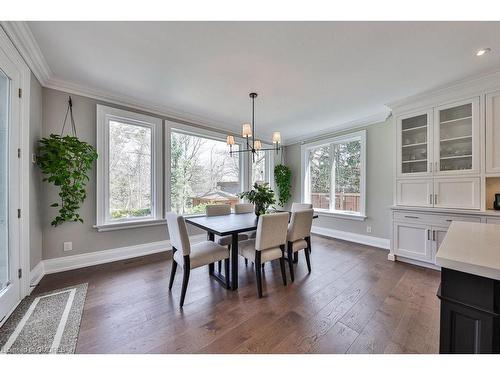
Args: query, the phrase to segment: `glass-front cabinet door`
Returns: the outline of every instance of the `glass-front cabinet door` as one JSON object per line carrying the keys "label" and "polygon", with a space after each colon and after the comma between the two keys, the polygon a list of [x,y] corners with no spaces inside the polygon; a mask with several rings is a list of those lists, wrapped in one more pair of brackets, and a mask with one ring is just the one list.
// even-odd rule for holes
{"label": "glass-front cabinet door", "polygon": [[434,160],[434,172],[442,175],[470,173],[479,173],[479,120],[478,118],[479,98],[469,100],[439,107],[435,109]]}
{"label": "glass-front cabinet door", "polygon": [[398,166],[398,177],[422,176],[431,174],[432,170],[431,146],[432,120],[432,112],[428,111],[399,117],[397,122]]}

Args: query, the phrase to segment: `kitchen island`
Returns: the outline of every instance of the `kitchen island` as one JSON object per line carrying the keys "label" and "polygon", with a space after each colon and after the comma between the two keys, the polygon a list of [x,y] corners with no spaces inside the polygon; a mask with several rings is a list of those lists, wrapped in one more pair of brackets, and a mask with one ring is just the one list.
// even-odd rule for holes
{"label": "kitchen island", "polygon": [[440,353],[500,353],[500,225],[491,224],[460,222],[452,222],[446,235],[436,255],[436,264],[441,267],[441,283],[438,293],[441,303],[440,328]]}

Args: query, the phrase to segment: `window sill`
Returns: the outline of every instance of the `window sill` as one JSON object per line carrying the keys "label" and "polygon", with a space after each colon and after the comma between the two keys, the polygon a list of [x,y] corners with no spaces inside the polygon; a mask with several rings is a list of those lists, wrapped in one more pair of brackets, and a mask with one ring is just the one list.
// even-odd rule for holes
{"label": "window sill", "polygon": [[319,216],[332,217],[336,218],[343,219],[358,221],[362,221],[366,220],[367,216],[357,213],[353,213],[353,214],[345,212],[339,211],[335,212],[329,211],[315,210],[315,213],[319,215]]}
{"label": "window sill", "polygon": [[148,220],[142,220],[122,222],[118,223],[108,224],[94,225],[93,228],[97,229],[98,232],[102,232],[118,230],[137,228],[144,227],[153,226],[166,225],[166,219],[150,219]]}

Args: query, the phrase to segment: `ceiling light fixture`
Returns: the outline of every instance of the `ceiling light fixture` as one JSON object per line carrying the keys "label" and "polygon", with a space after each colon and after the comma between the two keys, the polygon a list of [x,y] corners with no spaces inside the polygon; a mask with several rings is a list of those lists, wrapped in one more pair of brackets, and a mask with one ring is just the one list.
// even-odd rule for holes
{"label": "ceiling light fixture", "polygon": [[[250,93],[249,95],[252,100],[252,123],[244,123],[242,126],[242,137],[246,139],[246,149],[242,149],[237,151],[233,151],[232,147],[235,143],[234,137],[231,135],[227,135],[227,146],[228,144],[230,149],[229,154],[232,156],[233,153],[238,153],[245,152],[252,153],[252,158],[255,162],[255,154],[259,151],[265,151],[272,150],[278,152],[281,148],[281,137],[280,132],[274,132],[272,138],[273,148],[263,148],[261,140],[256,139],[255,128],[255,120],[254,122],[255,114],[255,98],[257,97],[257,93]],[[253,138],[251,142],[249,142],[249,137]]]}
{"label": "ceiling light fixture", "polygon": [[487,53],[491,51],[491,48],[481,48],[483,49],[479,49],[476,53],[476,56],[482,56]]}

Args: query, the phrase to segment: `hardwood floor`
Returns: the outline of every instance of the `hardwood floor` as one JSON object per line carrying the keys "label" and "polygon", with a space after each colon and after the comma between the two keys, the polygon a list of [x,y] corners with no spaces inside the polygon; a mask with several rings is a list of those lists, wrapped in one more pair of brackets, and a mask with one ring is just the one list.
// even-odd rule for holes
{"label": "hardwood floor", "polygon": [[239,290],[235,291],[226,290],[217,282],[209,277],[206,266],[191,273],[184,309],[178,308],[182,277],[176,277],[172,292],[167,291],[171,261],[165,253],[50,275],[43,278],[36,291],[41,292],[85,282],[89,284],[76,353],[438,353],[439,305],[436,293],[439,283],[440,272],[388,260],[386,251],[348,242],[312,236],[312,273],[308,274],[302,251],[293,285],[287,270],[288,287],[282,285],[279,262],[265,265],[263,276],[263,299],[257,299],[254,268],[251,264],[246,267],[240,258]]}

